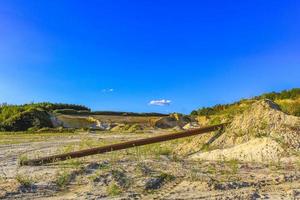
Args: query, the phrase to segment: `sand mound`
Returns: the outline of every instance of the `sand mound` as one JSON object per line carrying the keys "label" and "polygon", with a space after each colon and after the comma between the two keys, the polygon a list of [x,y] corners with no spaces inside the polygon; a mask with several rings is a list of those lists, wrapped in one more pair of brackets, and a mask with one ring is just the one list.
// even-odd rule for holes
{"label": "sand mound", "polygon": [[242,114],[235,117],[231,123],[226,129],[224,133],[213,144],[219,147],[231,147],[237,144],[241,144],[249,141],[255,138],[265,137],[269,137],[275,140],[280,143],[280,144],[292,149],[299,150],[300,146],[300,118],[292,115],[288,115],[281,111],[278,105],[273,102],[269,100],[262,100],[255,103],[247,110]]}
{"label": "sand mound", "polygon": [[257,138],[248,142],[235,146],[231,148],[219,150],[214,150],[209,152],[199,153],[195,154],[190,157],[191,159],[202,160],[230,160],[234,159],[246,162],[268,162],[272,161],[276,162],[280,159],[284,151],[284,149],[275,141],[269,138]]}
{"label": "sand mound", "polygon": [[[300,118],[292,115],[288,115],[281,111],[278,105],[269,100],[261,100],[254,103],[250,108],[239,115],[235,116],[223,133],[211,133],[197,137],[190,141],[178,146],[176,150],[180,154],[189,154],[198,151],[197,155],[193,155],[192,158],[203,159],[211,159],[215,160],[224,157],[228,159],[238,159],[244,161],[260,161],[264,159],[276,159],[282,156],[282,149],[284,149],[285,153],[291,151],[300,151]],[[203,152],[213,147],[213,149],[220,149],[209,152]]]}
{"label": "sand mound", "polygon": [[110,131],[115,132],[130,132],[132,133],[144,130],[144,127],[139,124],[119,124],[110,129]]}
{"label": "sand mound", "polygon": [[196,122],[192,122],[187,124],[182,128],[186,130],[201,128],[200,127],[200,125]]}
{"label": "sand mound", "polygon": [[200,151],[208,145],[205,144],[208,144],[211,138],[214,138],[215,133],[211,133],[208,133],[194,137],[187,138],[184,142],[180,144],[174,149],[173,153],[180,155],[188,155]]}
{"label": "sand mound", "polygon": [[169,116],[165,117],[163,117],[157,120],[154,125],[157,128],[165,129],[169,128],[173,128],[177,126],[182,127],[183,127],[187,124],[191,122],[191,119],[187,116],[186,116],[180,114],[174,113]]}

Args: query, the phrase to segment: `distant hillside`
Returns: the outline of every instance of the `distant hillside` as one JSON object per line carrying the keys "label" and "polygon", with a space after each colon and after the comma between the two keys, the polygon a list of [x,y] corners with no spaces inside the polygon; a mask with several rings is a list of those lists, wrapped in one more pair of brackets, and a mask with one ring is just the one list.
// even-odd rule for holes
{"label": "distant hillside", "polygon": [[70,109],[78,111],[85,111],[89,113],[90,109],[84,106],[72,104],[65,104],[43,103],[31,103],[33,104],[15,105],[1,104],[0,109],[0,130],[5,131],[25,131],[29,129],[36,129],[46,127],[53,127],[50,119],[50,113],[58,109]]}
{"label": "distant hillside", "polygon": [[0,104],[0,131],[19,131],[36,130],[42,128],[52,128],[53,125],[51,119],[55,115],[86,116],[96,115],[103,116],[125,116],[148,117],[159,117],[166,116],[165,114],[155,113],[143,113],[123,112],[101,111],[92,111],[88,107],[80,105],[72,104],[51,103],[45,102],[47,103],[36,103],[20,105],[16,105]]}
{"label": "distant hillside", "polygon": [[[51,103],[46,102],[44,103],[36,103],[20,105],[16,105],[0,104],[0,131],[20,131],[35,130],[47,127],[51,128],[53,125],[51,119],[55,116],[65,115],[74,116],[114,116],[125,117],[123,116],[132,117],[160,117],[167,116],[166,114],[154,113],[115,112],[111,111],[92,111],[88,107],[80,105],[71,104]],[[243,99],[237,102],[230,104],[221,104],[210,107],[201,108],[192,112],[191,115],[195,117],[200,124],[215,124],[230,120],[235,116],[245,111],[254,103],[262,99],[270,99],[279,105],[281,110],[286,113],[291,115],[300,116],[300,88],[296,88],[289,90],[285,90],[281,92],[275,92],[267,93],[248,99]]]}
{"label": "distant hillside", "polygon": [[279,105],[281,110],[290,115],[300,116],[300,88],[293,88],[295,89],[280,91],[282,92],[275,92],[267,93],[248,99],[243,99],[237,102],[229,104],[220,104],[210,107],[204,107],[197,110],[191,111],[191,115],[200,117],[204,117],[208,120],[213,124],[230,119],[237,114],[241,113],[247,109],[255,102],[262,99],[269,99],[275,102]]}
{"label": "distant hillside", "polygon": [[60,110],[55,110],[54,113],[58,114],[75,115],[97,115],[114,116],[151,116],[168,116],[168,114],[154,113],[144,113],[126,112],[108,111],[89,111],[81,110],[65,109],[58,109]]}

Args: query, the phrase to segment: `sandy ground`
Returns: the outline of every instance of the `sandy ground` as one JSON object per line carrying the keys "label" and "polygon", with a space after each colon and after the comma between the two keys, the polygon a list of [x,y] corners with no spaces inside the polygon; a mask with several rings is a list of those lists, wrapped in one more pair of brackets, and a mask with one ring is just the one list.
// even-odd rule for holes
{"label": "sandy ground", "polygon": [[[300,199],[300,164],[290,163],[281,164],[276,162],[267,164],[247,163],[239,163],[235,160],[221,161],[195,161],[184,158],[175,157],[162,149],[156,151],[160,146],[152,146],[102,155],[91,156],[86,158],[41,166],[29,167],[20,167],[17,162],[23,155],[32,158],[75,149],[128,140],[149,136],[149,134],[108,134],[98,133],[94,134],[85,133],[81,134],[63,136],[49,135],[46,139],[33,141],[25,140],[16,144],[0,144],[0,199]],[[22,141],[22,135],[20,135],[18,139]]]}

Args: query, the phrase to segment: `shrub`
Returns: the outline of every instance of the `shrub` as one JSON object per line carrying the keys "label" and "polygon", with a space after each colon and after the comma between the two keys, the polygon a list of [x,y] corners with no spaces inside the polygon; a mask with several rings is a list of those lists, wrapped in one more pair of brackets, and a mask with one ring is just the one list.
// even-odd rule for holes
{"label": "shrub", "polygon": [[111,183],[107,188],[107,192],[109,196],[119,196],[117,195],[121,194],[122,191],[119,186],[114,183]]}
{"label": "shrub", "polygon": [[289,114],[297,116],[300,116],[300,100],[296,101],[294,101],[278,102],[278,103],[282,111]]}
{"label": "shrub", "polygon": [[37,129],[45,127],[52,127],[52,123],[50,119],[50,116],[46,111],[38,109],[31,109],[18,113],[4,121],[2,123],[3,128],[7,131],[26,131],[31,128],[32,129]]}
{"label": "shrub", "polygon": [[71,174],[65,171],[60,174],[58,176],[55,182],[58,187],[61,188],[65,188],[70,182],[72,177]]}
{"label": "shrub", "polygon": [[20,185],[26,188],[28,188],[32,186],[34,182],[33,179],[27,176],[17,174],[19,175],[16,176],[16,180],[20,183]]}

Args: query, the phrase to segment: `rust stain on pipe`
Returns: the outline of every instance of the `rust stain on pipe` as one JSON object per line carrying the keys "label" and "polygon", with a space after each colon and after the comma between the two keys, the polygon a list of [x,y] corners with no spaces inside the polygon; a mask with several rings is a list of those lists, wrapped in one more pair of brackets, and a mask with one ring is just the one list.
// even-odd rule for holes
{"label": "rust stain on pipe", "polygon": [[89,149],[78,151],[62,154],[35,159],[24,161],[20,164],[23,165],[40,165],[50,163],[67,160],[67,159],[78,158],[97,154],[101,154],[109,152],[114,151],[140,146],[166,141],[182,138],[191,136],[201,134],[218,130],[222,128],[227,124],[225,123],[217,125],[209,126],[197,129],[190,130],[184,131],[177,133],[167,134],[153,137],[135,140],[110,145],[99,147]]}

